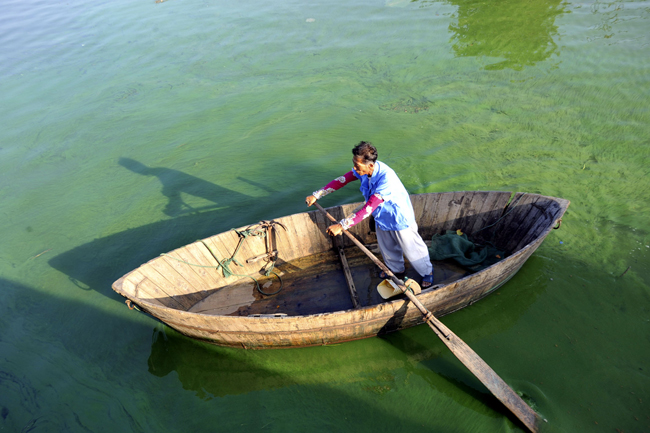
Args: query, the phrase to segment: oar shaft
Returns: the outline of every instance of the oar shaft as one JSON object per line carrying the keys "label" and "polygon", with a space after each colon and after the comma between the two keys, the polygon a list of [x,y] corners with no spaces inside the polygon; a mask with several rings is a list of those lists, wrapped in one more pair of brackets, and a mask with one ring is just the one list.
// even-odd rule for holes
{"label": "oar shaft", "polygon": [[[404,282],[396,278],[387,266],[383,263],[358,240],[346,230],[342,231],[350,239],[379,267],[395,282],[402,291],[423,315],[426,322],[436,334],[459,360],[514,414],[518,417],[529,430],[534,433],[538,432],[538,414],[531,408],[506,384],[486,362],[479,357],[467,344],[450,330],[431,313],[417,298],[414,294],[405,287]],[[338,223],[317,201],[314,205],[326,215],[333,222]]]}

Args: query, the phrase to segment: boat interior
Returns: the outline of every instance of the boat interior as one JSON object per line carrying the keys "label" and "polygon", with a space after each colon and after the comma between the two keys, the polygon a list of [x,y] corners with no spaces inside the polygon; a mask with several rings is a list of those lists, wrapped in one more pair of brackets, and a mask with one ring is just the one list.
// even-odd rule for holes
{"label": "boat interior", "polygon": [[[345,270],[349,270],[361,307],[387,302],[378,293],[375,287],[382,281],[379,268],[348,239],[342,236],[333,239],[324,232],[332,222],[320,211],[316,210],[256,224],[213,236],[170,252],[148,262],[119,280],[121,292],[132,298],[190,312],[211,315],[252,316],[307,315],[354,309]],[[475,191],[465,192],[418,194],[411,196],[420,233],[427,244],[431,243],[432,236],[450,231],[467,234],[470,240],[479,245],[491,244],[504,251],[504,259],[525,247],[547,231],[566,208],[568,201],[535,194]],[[475,272],[451,259],[434,261],[434,287],[450,283]],[[349,231],[381,259],[371,221],[365,220]],[[361,202],[326,209],[338,221],[355,210]],[[406,276],[420,283],[420,276],[406,263]],[[338,249],[343,251],[346,260],[342,261]]]}
{"label": "boat interior", "polygon": [[[275,267],[276,274],[266,277],[256,278],[260,286],[260,291],[253,279],[246,279],[222,288],[191,307],[188,311],[206,314],[243,316],[284,314],[291,315],[306,315],[351,309],[354,307],[339,254],[333,251],[328,251],[281,263]],[[350,272],[352,276],[361,307],[378,304],[386,301],[379,295],[376,287],[384,280],[380,276],[381,271],[359,248],[349,247],[345,252]],[[450,260],[434,261],[434,274],[435,284],[445,284],[456,280],[472,273]],[[420,276],[406,263],[406,276],[420,283]],[[376,244],[370,246],[371,251],[379,253]],[[273,293],[279,290],[277,294],[266,296],[260,292]],[[381,259],[381,255],[375,255]]]}

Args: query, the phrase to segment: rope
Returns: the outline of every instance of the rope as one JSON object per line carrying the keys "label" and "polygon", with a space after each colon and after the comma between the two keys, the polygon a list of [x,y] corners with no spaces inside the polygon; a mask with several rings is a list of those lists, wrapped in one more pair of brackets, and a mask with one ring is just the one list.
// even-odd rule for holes
{"label": "rope", "polygon": [[240,237],[237,247],[231,257],[223,260],[219,260],[211,248],[202,239],[201,242],[209,251],[218,264],[217,266],[195,264],[172,256],[166,253],[160,255],[165,256],[187,265],[203,268],[222,269],[223,277],[227,278],[231,276],[251,278],[255,282],[258,292],[264,295],[268,296],[276,294],[282,290],[283,282],[279,274],[274,271],[275,262],[277,254],[273,260],[269,260],[270,266],[268,269],[262,268],[261,271],[264,271],[264,276],[268,277],[272,274],[276,276],[280,282],[280,286],[277,291],[270,293],[264,292],[261,288],[258,281],[251,275],[234,273],[229,266],[233,263],[243,268],[243,265],[236,257],[246,239],[251,236],[258,237],[267,237],[267,232],[269,227],[273,228],[273,223],[266,223],[262,226],[267,230],[259,230],[259,226],[240,231],[233,229]]}

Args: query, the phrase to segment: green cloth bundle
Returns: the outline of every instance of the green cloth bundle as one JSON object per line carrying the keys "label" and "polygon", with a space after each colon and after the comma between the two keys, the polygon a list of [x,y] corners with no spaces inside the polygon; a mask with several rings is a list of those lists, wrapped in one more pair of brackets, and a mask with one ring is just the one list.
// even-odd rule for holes
{"label": "green cloth bundle", "polygon": [[466,234],[455,231],[449,230],[443,235],[435,234],[432,238],[431,246],[429,248],[431,259],[436,260],[454,259],[459,264],[475,272],[479,271],[501,260],[504,256],[504,251],[499,250],[491,244],[485,245],[479,245],[469,240]]}

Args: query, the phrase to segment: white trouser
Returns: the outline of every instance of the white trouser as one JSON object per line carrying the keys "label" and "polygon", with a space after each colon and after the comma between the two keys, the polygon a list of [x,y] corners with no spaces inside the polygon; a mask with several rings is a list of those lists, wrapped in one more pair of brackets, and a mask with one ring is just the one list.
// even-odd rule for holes
{"label": "white trouser", "polygon": [[386,265],[390,268],[393,273],[400,273],[405,271],[404,255],[421,277],[432,273],[433,267],[430,260],[428,248],[419,234],[417,230],[417,224],[413,224],[412,226],[406,229],[398,231],[384,231],[377,227],[376,232],[379,246]]}

